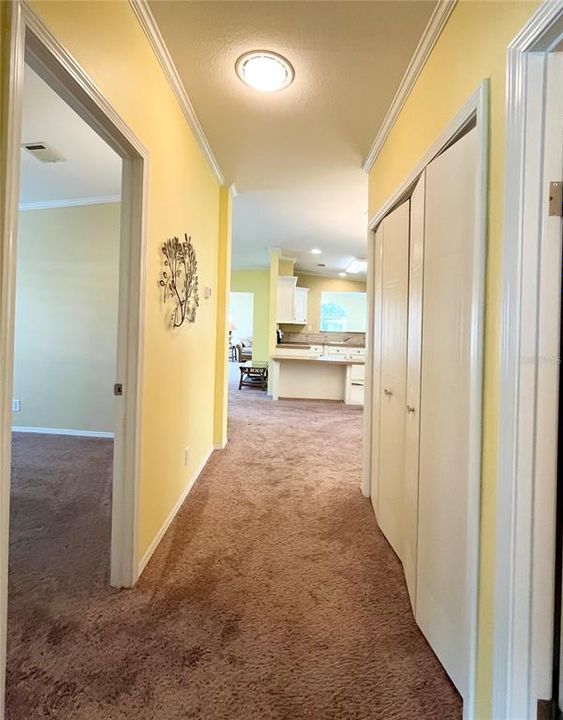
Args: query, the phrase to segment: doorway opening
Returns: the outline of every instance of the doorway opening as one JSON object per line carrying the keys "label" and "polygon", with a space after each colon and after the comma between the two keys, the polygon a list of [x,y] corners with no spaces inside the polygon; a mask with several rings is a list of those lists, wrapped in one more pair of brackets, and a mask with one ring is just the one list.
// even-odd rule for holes
{"label": "doorway opening", "polygon": [[[78,627],[81,616],[96,595],[107,592],[110,581],[112,483],[114,433],[118,415],[114,390],[117,372],[117,326],[119,289],[121,158],[26,64],[24,72],[16,281],[13,399],[13,431],[10,511],[10,564],[8,588],[8,617],[7,698],[12,712],[30,715],[33,709],[25,705],[35,692],[22,679],[31,658],[47,673],[49,664],[38,659],[49,657],[54,664],[79,652],[76,635],[63,629]],[[43,646],[56,635],[48,653]]]}
{"label": "doorway opening", "polygon": [[252,354],[254,331],[254,293],[250,292],[231,292],[229,300],[229,360],[232,362],[242,362],[246,360],[252,359]]}
{"label": "doorway opening", "polygon": [[[143,338],[147,151],[63,47],[59,44],[29,6],[18,2],[3,6],[8,28],[9,69],[1,103],[8,109],[5,128],[6,144],[2,159],[2,294],[0,300],[0,451],[1,528],[0,589],[0,715],[4,708],[4,679],[6,671],[8,568],[10,532],[11,454],[12,426],[27,432],[16,432],[14,460],[18,481],[27,482],[28,497],[23,493],[14,504],[15,525],[34,488],[46,491],[36,462],[47,455],[46,443],[59,444],[54,454],[76,478],[83,473],[72,464],[81,459],[75,448],[61,450],[60,444],[81,440],[97,445],[81,456],[111,477],[106,495],[107,549],[104,574],[106,589],[134,586],[139,574],[136,542],[139,450],[140,385]],[[91,191],[99,201],[88,206],[92,213],[106,213],[107,227],[94,242],[95,221],[78,217],[89,208],[80,204],[64,209],[75,212],[72,243],[64,247],[68,233],[60,231],[64,222],[39,221],[40,214],[52,208],[47,190],[42,201],[47,207],[25,209],[25,196],[20,197],[20,173],[27,193],[33,186],[21,165],[21,153],[62,153],[47,137],[22,137],[22,111],[26,106],[25,76],[77,115],[115,157],[115,167],[122,169],[112,203],[101,191]],[[99,379],[105,390],[89,386],[89,408],[71,392],[80,362],[88,355],[103,367]],[[91,306],[61,335],[59,323],[67,312],[75,312],[103,294],[113,298],[113,308],[94,313]],[[113,263],[113,290],[90,292],[97,281],[110,277],[101,270],[104,257]],[[47,361],[41,370],[59,370],[59,378],[38,377],[30,355],[39,349]],[[101,339],[85,353],[82,334],[95,335],[94,321],[103,326],[108,348]],[[37,539],[43,525],[21,526],[19,551],[25,542]],[[52,314],[37,301],[40,297],[58,298]],[[53,434],[52,429],[94,434],[99,437]],[[90,178],[102,176],[97,160],[91,159]],[[76,256],[90,244],[96,245],[89,258]],[[45,601],[38,599],[39,617],[46,617]],[[56,350],[66,356],[62,361],[49,354]],[[68,187],[79,188],[78,178],[73,178]],[[42,430],[41,435],[29,436],[29,429]],[[59,173],[64,161],[49,168]],[[36,157],[28,156],[24,162],[39,163]],[[52,416],[37,415],[40,406]],[[73,551],[63,543],[61,554]],[[113,433],[113,457],[108,445]],[[66,379],[69,383],[64,392],[60,388]],[[61,506],[65,493],[59,487]],[[43,238],[51,247],[39,246]],[[59,396],[49,396],[59,386]],[[32,146],[22,151],[21,142]],[[87,605],[87,591],[81,597]],[[49,131],[46,114],[44,130]],[[64,634],[64,622],[58,628]]]}

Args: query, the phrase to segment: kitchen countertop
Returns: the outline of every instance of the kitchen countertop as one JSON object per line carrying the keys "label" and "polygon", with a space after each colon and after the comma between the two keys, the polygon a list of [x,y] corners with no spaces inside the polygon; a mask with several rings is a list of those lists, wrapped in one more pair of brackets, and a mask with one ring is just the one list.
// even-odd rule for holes
{"label": "kitchen countertop", "polygon": [[296,362],[328,363],[345,365],[354,364],[365,364],[365,359],[359,356],[352,358],[344,358],[337,356],[293,356],[277,355],[273,354],[272,360]]}
{"label": "kitchen countertop", "polygon": [[[314,344],[317,346],[329,346],[349,348],[360,348],[365,349],[365,345],[348,343],[330,342],[320,342]],[[311,344],[293,343],[279,343],[275,346],[278,348],[284,348],[309,349],[313,346]]]}

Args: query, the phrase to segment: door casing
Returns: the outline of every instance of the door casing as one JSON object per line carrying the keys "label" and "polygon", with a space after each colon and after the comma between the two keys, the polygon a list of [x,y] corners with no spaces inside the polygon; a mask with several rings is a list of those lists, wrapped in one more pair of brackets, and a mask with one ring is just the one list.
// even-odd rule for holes
{"label": "door casing", "polygon": [[5,30],[2,48],[2,92],[3,126],[0,171],[2,205],[0,215],[0,441],[0,717],[4,717],[4,693],[6,665],[11,433],[12,420],[11,405],[13,376],[14,322],[21,127],[24,63],[28,63],[121,157],[123,162],[121,204],[120,267],[116,381],[123,384],[125,392],[118,404],[115,432],[112,503],[111,584],[115,587],[131,587],[138,579],[137,532],[139,484],[139,462],[145,282],[148,152],[73,58],[60,44],[29,5],[21,0],[1,5]]}
{"label": "door casing", "polygon": [[[555,369],[558,365],[559,318],[553,303],[559,308],[560,256],[560,219],[547,216],[547,182],[561,179],[563,143],[561,116],[551,117],[546,107],[549,101],[549,72],[555,52],[563,37],[563,5],[558,2],[544,2],[507,48],[507,129],[504,246],[502,276],[502,317],[498,473],[496,519],[496,558],[493,677],[493,716],[501,720],[536,720],[538,699],[551,697],[550,651],[553,611],[553,592],[555,453],[553,442],[557,420],[554,407],[558,391]],[[563,87],[563,68],[559,69],[559,87]]]}

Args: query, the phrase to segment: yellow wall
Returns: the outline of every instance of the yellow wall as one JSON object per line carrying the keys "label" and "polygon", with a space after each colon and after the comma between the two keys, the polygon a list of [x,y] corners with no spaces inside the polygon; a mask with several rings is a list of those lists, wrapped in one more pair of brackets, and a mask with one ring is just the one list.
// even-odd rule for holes
{"label": "yellow wall", "polygon": [[311,332],[316,333],[320,332],[320,317],[321,295],[322,291],[345,292],[366,292],[366,283],[351,280],[344,278],[325,278],[318,276],[306,274],[298,274],[297,286],[302,287],[310,288],[308,295],[308,324],[305,326],[300,325],[296,326],[290,325],[285,327],[293,332]]}
{"label": "yellow wall", "polygon": [[[142,409],[139,552],[142,557],[184,490],[214,446],[215,371],[217,330],[217,293],[209,299],[203,299],[203,286],[217,287],[220,202],[219,187],[191,131],[145,35],[128,2],[85,2],[32,1],[32,7],[93,80],[102,93],[149,151],[148,228],[144,370]],[[196,323],[173,330],[167,324],[171,306],[163,306],[157,283],[161,269],[160,247],[163,241],[174,235],[183,236],[184,232],[191,234],[197,254],[201,297]],[[184,448],[190,447],[188,468],[184,466]]]}
{"label": "yellow wall", "polygon": [[120,203],[22,211],[19,220],[16,295],[16,320],[13,397],[21,401],[21,412],[12,415],[15,426],[57,428],[114,432],[115,400],[112,390],[116,369],[119,249],[120,231]]}
{"label": "yellow wall", "polygon": [[495,535],[496,472],[499,392],[500,287],[503,211],[505,123],[505,74],[507,46],[537,8],[538,2],[482,2],[462,0],[456,7],[391,132],[370,174],[369,185],[370,215],[374,215],[405,177],[484,78],[490,78],[489,196],[484,397],[484,445],[483,449],[481,563],[479,610],[478,681],[477,719],[491,719],[492,681],[492,639]]}
{"label": "yellow wall", "polygon": [[254,294],[253,321],[253,360],[268,361],[270,355],[269,344],[270,298],[270,269],[243,269],[241,270],[233,270],[231,274],[231,292],[249,292]]}
{"label": "yellow wall", "polygon": [[291,259],[281,258],[279,260],[279,276],[294,276],[294,269],[295,261]]}

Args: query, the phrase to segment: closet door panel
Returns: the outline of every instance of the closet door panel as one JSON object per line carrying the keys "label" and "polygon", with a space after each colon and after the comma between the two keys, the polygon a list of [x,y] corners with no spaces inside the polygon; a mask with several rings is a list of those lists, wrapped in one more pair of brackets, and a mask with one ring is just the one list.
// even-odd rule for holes
{"label": "closet door panel", "polygon": [[423,173],[411,197],[410,247],[408,311],[407,362],[405,454],[404,498],[404,546],[403,559],[404,571],[412,607],[416,611],[416,582],[418,523],[420,403],[421,371],[423,278],[425,195],[425,177]]}
{"label": "closet door panel", "polygon": [[403,555],[405,520],[404,515],[404,472],[407,328],[410,201],[406,201],[383,220],[383,260],[381,338],[380,451],[378,518],[380,527],[398,556],[402,559]]}
{"label": "closet door panel", "polygon": [[469,672],[470,592],[468,581],[468,529],[470,409],[470,376],[473,288],[473,252],[476,233],[476,197],[478,148],[476,131],[472,130],[432,162],[426,169],[426,214],[425,218],[422,365],[416,620],[462,696],[467,697]]}
{"label": "closet door panel", "polygon": [[378,516],[379,470],[380,460],[379,456],[380,440],[380,405],[381,383],[381,318],[382,296],[382,276],[383,224],[380,225],[375,234],[374,271],[374,325],[371,329],[373,340],[373,352],[372,405],[372,423],[371,434],[372,452],[371,501],[377,518]]}

